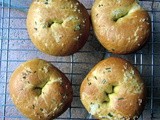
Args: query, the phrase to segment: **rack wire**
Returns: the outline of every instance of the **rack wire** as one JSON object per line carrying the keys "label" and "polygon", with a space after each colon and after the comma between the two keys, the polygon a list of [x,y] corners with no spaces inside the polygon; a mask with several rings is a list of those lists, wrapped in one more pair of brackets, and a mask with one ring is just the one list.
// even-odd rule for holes
{"label": "rack wire", "polygon": [[[112,54],[104,50],[104,49],[99,43],[94,35],[92,30],[90,31],[90,35],[89,39],[83,49],[73,55],[66,57],[55,57],[44,54],[40,52],[34,47],[29,38],[27,32],[25,24],[26,20],[26,12],[28,9],[31,0],[20,2],[19,4],[15,4],[15,0],[1,0],[0,3],[0,120],[26,119],[16,108],[12,102],[9,95],[8,86],[9,79],[11,74],[18,65],[25,61],[36,57],[44,59],[51,62],[67,75],[67,77],[71,80],[74,92],[73,102],[69,109],[57,119],[69,119],[67,120],[76,119],[89,119],[87,111],[84,108],[80,101],[79,94],[79,88],[82,81],[85,76],[95,64],[106,57],[116,56]],[[147,44],[139,51],[133,54],[119,56],[128,60],[134,64],[139,70],[147,86],[147,104],[143,113],[139,119],[142,120],[159,120],[160,118],[160,70],[160,22],[160,0],[141,0],[140,3],[149,13],[152,21],[152,31],[151,36]],[[94,0],[78,0],[83,3],[89,11],[91,7]],[[18,0],[16,1],[22,1]]]}

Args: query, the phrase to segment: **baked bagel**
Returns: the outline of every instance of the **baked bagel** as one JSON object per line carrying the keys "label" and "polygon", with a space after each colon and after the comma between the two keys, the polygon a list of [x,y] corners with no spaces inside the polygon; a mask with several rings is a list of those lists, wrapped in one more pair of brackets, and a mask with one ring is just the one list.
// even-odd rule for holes
{"label": "baked bagel", "polygon": [[81,84],[80,93],[81,100],[84,106],[90,114],[92,114],[95,118],[103,120],[134,120],[138,119],[144,108],[146,99],[146,91],[144,83],[141,78],[139,73],[136,68],[132,66],[129,62],[120,58],[116,58],[112,57],[98,63],[89,73]]}
{"label": "baked bagel", "polygon": [[72,101],[72,89],[70,81],[67,78],[63,73],[51,64],[43,60],[39,59],[34,59],[21,64],[14,72],[11,77],[9,82],[10,94],[11,97],[15,105],[24,115],[32,120],[49,120],[59,116],[60,115],[69,107]]}
{"label": "baked bagel", "polygon": [[140,49],[146,42],[150,34],[151,30],[150,18],[148,14],[137,2],[137,0],[95,0],[95,1],[91,10],[91,16],[92,20],[93,28],[98,39],[103,46],[109,51],[116,54],[126,54],[134,52]]}
{"label": "baked bagel", "polygon": [[89,15],[87,11],[83,5],[79,2],[76,0],[34,0],[29,9],[27,17],[27,29],[32,42],[39,50],[45,53],[56,56],[64,56],[72,54],[76,52],[82,48],[86,42],[88,38],[90,29],[90,24]]}

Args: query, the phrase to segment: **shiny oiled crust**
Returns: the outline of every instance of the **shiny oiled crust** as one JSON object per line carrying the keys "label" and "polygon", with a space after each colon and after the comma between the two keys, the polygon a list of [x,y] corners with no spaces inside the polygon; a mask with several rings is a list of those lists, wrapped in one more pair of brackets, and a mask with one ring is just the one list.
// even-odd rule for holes
{"label": "shiny oiled crust", "polygon": [[31,119],[32,120],[49,120],[57,117],[65,111],[70,105],[72,101],[72,94],[73,96],[72,90],[71,83],[63,73],[51,64],[43,60],[39,59],[34,59],[21,64],[14,72],[11,76],[9,83],[10,95],[15,105],[18,109],[21,112],[27,117]]}
{"label": "shiny oiled crust", "polygon": [[89,15],[86,9],[79,1],[75,0],[34,0],[29,9],[27,17],[27,29],[30,37],[34,45],[41,51],[48,54],[58,56],[64,56],[72,54],[76,52],[82,48],[86,42],[88,38],[89,35],[90,25]]}
{"label": "shiny oiled crust", "polygon": [[148,14],[137,2],[137,0],[95,0],[91,12],[91,16],[92,20],[93,28],[98,39],[103,46],[109,51],[113,53],[120,54],[126,54],[134,52],[139,49],[145,44],[147,40],[150,35],[151,29],[150,18]]}
{"label": "shiny oiled crust", "polygon": [[144,108],[146,100],[146,89],[143,81],[141,78],[139,73],[136,68],[131,65],[132,64],[127,61],[122,59],[122,58],[111,57],[109,58],[104,60],[98,63],[88,74],[85,78],[81,85],[80,92],[80,94],[81,100],[84,106],[90,114],[91,114],[96,118],[104,120],[134,120],[138,119]]}

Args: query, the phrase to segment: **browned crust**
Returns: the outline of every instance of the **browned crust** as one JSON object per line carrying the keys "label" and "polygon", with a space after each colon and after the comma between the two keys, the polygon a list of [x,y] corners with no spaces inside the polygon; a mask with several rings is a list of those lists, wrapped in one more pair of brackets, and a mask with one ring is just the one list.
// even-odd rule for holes
{"label": "browned crust", "polygon": [[139,49],[145,44],[149,37],[151,30],[150,18],[147,12],[143,9],[137,4],[136,0],[96,0],[94,4],[93,5],[91,12],[91,16],[92,20],[93,28],[98,39],[103,46],[109,51],[113,53],[120,54],[125,54],[134,52]]}
{"label": "browned crust", "polygon": [[107,120],[111,119],[115,119],[120,120],[118,119],[134,120],[138,119],[144,108],[146,99],[146,89],[143,81],[141,78],[139,73],[136,68],[127,61],[120,58],[111,57],[109,58],[104,60],[98,63],[88,74],[85,78],[81,85],[80,92],[80,94],[81,100],[84,106],[87,110],[89,112],[94,116],[99,119]]}
{"label": "browned crust", "polygon": [[59,70],[51,64],[43,60],[39,59],[34,59],[21,64],[14,72],[11,77],[9,82],[10,94],[11,97],[14,103],[19,110],[20,111],[27,117],[33,120],[47,120],[52,119],[59,116],[61,114],[69,107],[72,101],[72,96],[73,96],[71,84],[70,82],[64,74]]}
{"label": "browned crust", "polygon": [[30,37],[34,45],[41,51],[48,54],[58,56],[64,56],[72,54],[76,52],[82,48],[88,39],[90,27],[90,22],[88,13],[85,7],[81,3],[76,0],[48,0],[48,2],[45,0],[34,0],[29,9],[27,17],[27,29]]}

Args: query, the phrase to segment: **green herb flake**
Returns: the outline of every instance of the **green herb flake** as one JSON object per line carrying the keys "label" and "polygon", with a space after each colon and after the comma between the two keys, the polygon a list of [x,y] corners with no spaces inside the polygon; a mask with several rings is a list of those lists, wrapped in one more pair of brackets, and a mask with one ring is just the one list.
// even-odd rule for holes
{"label": "green herb flake", "polygon": [[118,98],[118,100],[123,100],[125,98]]}
{"label": "green herb flake", "polygon": [[104,79],[102,82],[102,84],[104,84],[108,82]]}
{"label": "green herb flake", "polygon": [[105,68],[106,70],[110,70],[112,68]]}
{"label": "green herb flake", "polygon": [[114,116],[110,113],[108,113],[109,118],[110,117],[112,117]]}
{"label": "green herb flake", "polygon": [[33,29],[37,31],[37,28],[35,28]]}
{"label": "green herb flake", "polygon": [[35,20],[35,25],[37,25],[37,22]]}
{"label": "green herb flake", "polygon": [[103,6],[103,4],[99,4],[99,7]]}
{"label": "green herb flake", "polygon": [[40,108],[40,111],[43,111],[43,108]]}
{"label": "green herb flake", "polygon": [[97,77],[95,76],[94,77],[97,81]]}
{"label": "green herb flake", "polygon": [[31,71],[27,70],[25,71],[30,74],[31,73],[33,73]]}
{"label": "green herb flake", "polygon": [[100,108],[100,105],[98,103],[98,108]]}
{"label": "green herb flake", "polygon": [[35,107],[35,105],[32,105],[33,110]]}
{"label": "green herb flake", "polygon": [[111,72],[111,68],[106,68],[104,69],[108,71],[106,72]]}
{"label": "green herb flake", "polygon": [[48,4],[48,0],[46,0],[44,4]]}
{"label": "green herb flake", "polygon": [[81,25],[79,24],[77,24],[74,29],[74,31],[77,31],[81,29]]}
{"label": "green herb flake", "polygon": [[57,101],[54,99],[52,99],[51,102],[54,103]]}
{"label": "green herb flake", "polygon": [[88,84],[90,87],[91,83],[91,82],[89,82]]}
{"label": "green herb flake", "polygon": [[114,52],[116,50],[112,48],[111,50]]}
{"label": "green herb flake", "polygon": [[47,25],[43,25],[42,29],[43,28],[47,28]]}

